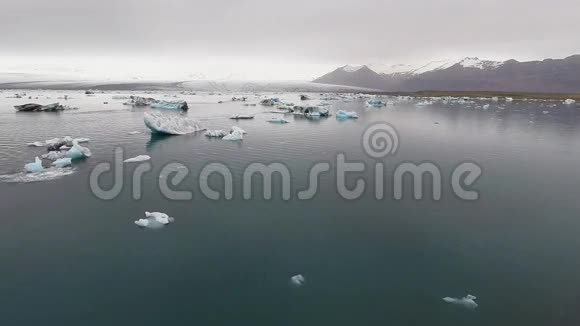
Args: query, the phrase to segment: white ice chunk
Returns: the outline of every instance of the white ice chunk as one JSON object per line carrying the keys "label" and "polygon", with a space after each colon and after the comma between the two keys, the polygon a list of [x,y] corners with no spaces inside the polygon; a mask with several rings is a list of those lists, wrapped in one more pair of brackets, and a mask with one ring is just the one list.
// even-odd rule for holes
{"label": "white ice chunk", "polygon": [[182,135],[197,132],[205,129],[195,122],[189,120],[180,114],[167,114],[144,112],[144,123],[151,131],[155,133],[175,135]]}
{"label": "white ice chunk", "polygon": [[140,131],[132,131],[127,133],[130,135],[133,135],[140,134]]}
{"label": "white ice chunk", "polygon": [[563,103],[567,105],[571,105],[576,103],[577,102],[573,99],[566,99]]}
{"label": "white ice chunk", "polygon": [[71,158],[62,158],[55,160],[52,164],[52,165],[57,167],[58,168],[63,168],[71,165],[72,163],[72,162]]}
{"label": "white ice chunk", "polygon": [[291,283],[296,286],[301,286],[304,284],[305,280],[304,276],[300,274],[296,275],[295,275],[290,278]]}
{"label": "white ice chunk", "polygon": [[222,138],[223,140],[234,141],[243,140],[243,134],[241,131],[237,130],[236,130],[231,133],[227,135]]}
{"label": "white ice chunk", "polygon": [[90,141],[90,139],[88,138],[84,138],[80,137],[82,138],[77,138],[73,139],[75,140],[79,143],[86,143]]}
{"label": "white ice chunk", "polygon": [[148,218],[152,218],[156,220],[158,222],[165,225],[170,223],[174,221],[174,219],[173,217],[169,217],[167,214],[159,212],[145,212],[145,216]]}
{"label": "white ice chunk", "polygon": [[42,158],[47,159],[53,161],[57,160],[64,157],[66,154],[65,152],[57,151],[51,151],[47,153],[42,155]]}
{"label": "white ice chunk", "polygon": [[470,309],[474,309],[478,307],[478,304],[473,300],[478,299],[474,296],[469,294],[468,295],[464,297],[459,299],[459,298],[445,297],[444,296],[443,301],[454,304]]}
{"label": "white ice chunk", "polygon": [[44,147],[47,145],[44,143],[40,142],[36,141],[38,142],[27,143],[27,146],[34,147]]}
{"label": "white ice chunk", "polygon": [[135,224],[141,227],[153,229],[157,229],[174,222],[174,218],[167,215],[167,214],[159,212],[145,212],[146,219],[141,219],[134,221]]}
{"label": "white ice chunk", "polygon": [[223,130],[207,130],[205,134],[205,136],[210,137],[217,137],[217,138],[225,136],[229,134],[225,131]]}
{"label": "white ice chunk", "polygon": [[44,171],[44,167],[42,166],[42,162],[40,158],[39,157],[35,157],[35,162],[25,164],[24,169],[27,171],[25,172],[34,173],[42,172]]}
{"label": "white ice chunk", "polygon": [[247,134],[247,132],[243,129],[239,127],[235,126],[234,126],[230,129],[230,133],[233,133],[234,131],[238,131],[242,133],[243,134]]}
{"label": "white ice chunk", "polygon": [[272,118],[267,122],[273,123],[284,124],[289,123],[289,121],[282,118]]}
{"label": "white ice chunk", "polygon": [[141,162],[150,160],[152,158],[148,155],[138,155],[138,156],[124,160],[125,163],[128,163]]}
{"label": "white ice chunk", "polygon": [[90,150],[89,149],[78,144],[77,140],[73,140],[73,145],[71,149],[66,153],[66,157],[73,159],[79,159],[89,157],[92,155]]}

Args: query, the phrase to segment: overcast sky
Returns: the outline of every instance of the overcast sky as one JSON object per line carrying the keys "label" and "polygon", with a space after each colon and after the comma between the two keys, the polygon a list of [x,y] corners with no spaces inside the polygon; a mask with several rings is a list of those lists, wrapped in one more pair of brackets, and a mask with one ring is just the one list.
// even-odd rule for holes
{"label": "overcast sky", "polygon": [[291,1],[257,0],[216,0],[203,2],[190,0],[20,0],[3,2],[0,7],[0,69],[19,69],[36,65],[74,64],[77,71],[92,70],[114,74],[122,70],[136,74],[167,71],[183,73],[181,66],[193,76],[218,78],[279,79],[309,79],[339,65],[367,63],[413,63],[474,55],[487,59],[506,59],[531,60],[549,57],[560,58],[580,52],[580,0],[574,0],[346,0],[295,0]]}

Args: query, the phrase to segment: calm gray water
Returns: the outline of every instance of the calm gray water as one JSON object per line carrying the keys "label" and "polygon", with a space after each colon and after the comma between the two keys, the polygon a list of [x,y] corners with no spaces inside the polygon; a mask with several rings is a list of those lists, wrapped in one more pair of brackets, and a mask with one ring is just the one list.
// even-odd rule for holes
{"label": "calm gray water", "polygon": [[[359,112],[359,120],[340,121],[333,117],[315,120],[286,116],[291,122],[283,126],[264,122],[275,115],[262,106],[246,107],[224,95],[179,95],[190,103],[188,115],[212,129],[227,129],[236,124],[249,132],[241,143],[209,139],[201,134],[152,138],[143,123],[143,109],[124,106],[109,93],[89,97],[79,92],[27,91],[33,100],[8,98],[14,91],[0,93],[0,158],[2,223],[0,227],[0,316],[2,325],[37,325],[41,323],[69,325],[578,325],[580,321],[580,197],[580,110],[557,102],[516,101],[511,103],[478,101],[472,104],[435,104],[418,108],[413,100],[380,109],[366,109],[363,100],[329,100],[331,112],[341,109]],[[403,200],[395,201],[388,182],[384,200],[374,199],[371,170],[348,177],[350,186],[361,175],[368,183],[363,197],[350,202],[337,195],[334,172],[320,176],[320,190],[312,200],[298,200],[294,193],[306,187],[309,167],[318,161],[334,162],[337,153],[345,153],[349,161],[364,161],[369,168],[378,161],[364,154],[360,138],[368,125],[385,120],[397,129],[400,140],[398,153],[383,160],[389,177],[397,163],[431,161],[442,170],[444,186],[441,201],[413,199],[409,190]],[[40,182],[17,182],[23,166],[46,149],[26,147],[26,143],[69,135],[88,138],[93,157],[75,164],[71,175]],[[114,147],[123,146],[126,158],[147,153],[154,170],[145,175],[142,199],[132,200],[130,176],[136,165],[125,165],[125,188],[115,200],[105,201],[94,197],[88,184],[90,170],[100,162],[112,161]],[[252,162],[285,162],[292,172],[292,200],[284,201],[278,188],[272,200],[242,199],[241,176],[245,167]],[[198,172],[209,162],[226,163],[234,177],[234,199],[214,201],[204,198],[197,185]],[[464,202],[450,192],[449,176],[456,164],[472,160],[484,169],[474,188],[481,194],[478,201]],[[188,202],[167,200],[158,189],[159,171],[169,162],[179,162],[189,167],[190,177],[174,189],[193,190],[194,198]],[[50,103],[66,93],[74,98],[63,103],[81,110],[59,113],[16,113],[11,106],[28,102]],[[147,211],[163,211],[176,218],[176,222],[158,231],[140,229],[132,223]],[[442,302],[442,296],[460,297],[475,294],[479,307],[474,311]],[[233,113],[257,114],[255,120],[235,122],[226,118]],[[289,277],[300,273],[307,279],[303,287],[291,286]],[[274,94],[298,104],[298,94]],[[209,179],[216,188],[224,187],[218,177]],[[250,94],[250,103],[261,99]],[[488,111],[480,107],[491,102]]]}

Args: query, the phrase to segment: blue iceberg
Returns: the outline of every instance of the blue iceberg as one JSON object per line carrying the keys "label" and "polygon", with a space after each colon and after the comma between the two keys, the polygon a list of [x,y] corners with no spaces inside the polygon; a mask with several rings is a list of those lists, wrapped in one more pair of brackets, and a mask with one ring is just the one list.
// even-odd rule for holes
{"label": "blue iceberg", "polygon": [[51,164],[54,166],[58,168],[63,168],[72,165],[72,161],[71,158],[61,158],[56,160]]}
{"label": "blue iceberg", "polygon": [[357,116],[356,112],[349,112],[341,110],[338,110],[336,114],[337,118],[342,119],[358,119],[358,114]]}
{"label": "blue iceberg", "polygon": [[73,144],[72,148],[69,149],[65,156],[68,158],[75,160],[76,159],[80,159],[89,157],[92,155],[90,150],[89,149],[78,144],[78,141],[74,140],[73,139]]}
{"label": "blue iceberg", "polygon": [[39,157],[35,157],[35,162],[25,164],[24,169],[29,173],[35,173],[42,172],[44,171],[44,167],[42,166],[42,162],[40,158]]}

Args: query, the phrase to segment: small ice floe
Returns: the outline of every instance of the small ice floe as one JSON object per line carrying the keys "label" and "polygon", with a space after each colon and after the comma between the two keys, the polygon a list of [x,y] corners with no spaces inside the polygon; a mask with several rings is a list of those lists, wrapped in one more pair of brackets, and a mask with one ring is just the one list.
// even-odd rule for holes
{"label": "small ice floe", "polygon": [[490,106],[489,104],[485,104],[485,106],[484,104],[482,108],[484,109],[482,110],[487,110],[491,107]]}
{"label": "small ice floe", "polygon": [[158,229],[163,227],[173,222],[174,222],[174,218],[167,215],[167,214],[159,212],[145,212],[145,219],[140,219],[133,222],[140,227],[154,229]]}
{"label": "small ice floe", "polygon": [[551,112],[547,111],[542,111],[542,114],[548,114]]}
{"label": "small ice floe", "polygon": [[46,145],[45,143],[37,141],[38,142],[27,143],[26,145],[30,147],[45,147]]}
{"label": "small ice floe", "polygon": [[245,120],[254,119],[254,117],[253,115],[249,115],[235,114],[230,117],[230,119],[239,120]]}
{"label": "small ice floe", "polygon": [[221,139],[231,141],[236,141],[243,140],[243,133],[239,130],[235,130],[230,133],[231,134],[226,135]]}
{"label": "small ice floe", "polygon": [[513,102],[513,98],[509,97],[506,97],[505,100],[507,102]]}
{"label": "small ice floe", "polygon": [[568,105],[572,105],[576,103],[577,102],[573,99],[566,99],[563,103],[563,104]]}
{"label": "small ice floe", "polygon": [[144,115],[144,122],[147,128],[148,128],[154,133],[173,135],[183,135],[204,130],[206,129],[195,122],[189,120],[181,114],[164,114],[145,112]]}
{"label": "small ice floe", "polygon": [[267,122],[280,124],[284,124],[289,123],[289,121],[285,119],[281,118],[272,118],[269,120],[267,120]]}
{"label": "small ice floe", "polygon": [[234,131],[238,131],[242,133],[243,134],[247,134],[247,132],[243,129],[239,127],[235,126],[234,126],[230,129],[230,133],[233,133]]}
{"label": "small ice floe", "polygon": [[342,119],[357,119],[358,117],[359,116],[355,113],[357,112],[349,112],[341,110],[338,110],[336,114],[337,118]]}
{"label": "small ice floe", "polygon": [[125,163],[131,163],[147,161],[151,159],[152,158],[148,155],[138,155],[138,156],[124,160]]}
{"label": "small ice floe", "polygon": [[282,104],[280,100],[277,98],[271,98],[267,99],[263,99],[260,103],[261,105],[268,106],[272,106],[280,104]]}
{"label": "small ice floe", "polygon": [[127,135],[135,135],[140,134],[140,131],[132,131],[127,133],[129,134]]}
{"label": "small ice floe", "polygon": [[[90,141],[90,139],[88,138],[84,138],[80,137],[82,138],[76,138],[72,140],[79,142],[77,143],[86,143]],[[67,145],[69,144],[67,141]],[[72,145],[72,141],[70,144]]]}
{"label": "small ice floe", "polygon": [[386,103],[380,100],[376,99],[372,99],[365,103],[369,107],[378,108],[383,107],[387,105]]}
{"label": "small ice floe", "polygon": [[304,276],[300,274],[299,274],[292,276],[290,279],[291,283],[295,286],[302,286],[305,282],[306,281]]}
{"label": "small ice floe", "polygon": [[72,162],[71,158],[61,158],[56,160],[51,164],[54,166],[58,168],[62,168],[73,165],[72,164]]}
{"label": "small ice floe", "polygon": [[71,168],[50,168],[43,171],[35,173],[23,172],[12,174],[8,174],[0,175],[0,182],[11,183],[23,183],[38,182],[54,180],[62,177],[68,175],[73,174],[75,171]]}
{"label": "small ice floe", "polygon": [[69,158],[74,159],[88,158],[92,155],[90,150],[87,148],[80,145],[79,144],[77,140],[73,140],[73,144],[72,148],[67,151],[65,155]]}
{"label": "small ice floe", "polygon": [[215,138],[220,138],[225,136],[229,134],[226,131],[222,130],[208,130],[205,132],[205,136]]}
{"label": "small ice floe", "polygon": [[474,309],[478,307],[478,305],[474,300],[478,299],[474,296],[469,294],[468,295],[462,298],[458,298],[446,297],[443,298],[443,301],[461,306],[465,308],[472,309]]}
{"label": "small ice floe", "polygon": [[493,97],[490,99],[494,102],[498,102],[499,100],[499,98],[497,97]]}
{"label": "small ice floe", "polygon": [[39,157],[35,157],[35,162],[25,164],[24,168],[26,172],[31,173],[35,173],[42,172],[44,171],[44,167],[42,165],[42,161]]}

